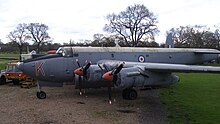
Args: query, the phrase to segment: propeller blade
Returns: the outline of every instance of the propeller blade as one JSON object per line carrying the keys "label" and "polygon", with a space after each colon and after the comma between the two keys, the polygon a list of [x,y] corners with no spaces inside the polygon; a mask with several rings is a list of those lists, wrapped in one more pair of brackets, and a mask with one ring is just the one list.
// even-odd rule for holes
{"label": "propeller blade", "polygon": [[100,64],[98,64],[98,66],[104,73],[104,71]]}
{"label": "propeller blade", "polygon": [[86,70],[84,71],[88,70],[91,64],[90,62],[88,63],[87,63],[83,70]]}
{"label": "propeller blade", "polygon": [[[85,63],[86,65],[81,67],[80,63],[79,62],[77,58],[76,61],[76,62],[79,67],[79,69],[78,67],[75,71],[74,69],[74,74],[78,75],[79,76],[78,81],[79,79],[79,85],[80,95],[82,95],[82,83],[86,82],[85,81],[86,78],[87,80],[87,71],[91,65],[91,62],[87,63],[87,60]],[[84,77],[81,77],[82,76]]]}
{"label": "propeller blade", "polygon": [[103,66],[107,72],[108,70],[109,72],[109,69],[104,63]]}
{"label": "propeller blade", "polygon": [[110,83],[108,87],[109,100],[109,104],[113,103],[111,101],[111,88]]}
{"label": "propeller blade", "polygon": [[81,66],[78,59],[76,59],[76,64],[77,62],[78,67],[82,67]]}
{"label": "propeller blade", "polygon": [[[111,92],[112,88],[111,90],[112,83],[115,84],[116,84],[118,76],[117,75],[122,69],[123,68],[123,64],[121,64],[116,68],[111,71],[108,71],[108,69],[106,65],[104,63],[103,66],[108,72],[103,75],[102,78],[105,80],[110,81],[108,85],[108,89],[109,99],[109,104],[112,104],[111,98],[111,94],[112,90]],[[98,63],[98,66],[102,69],[100,65]]]}
{"label": "propeller blade", "polygon": [[[112,83],[115,84],[116,84],[118,76],[117,75],[122,69],[124,65],[125,64],[121,64],[117,67],[111,71],[108,71],[108,68],[104,63],[103,66],[108,72],[103,75],[102,78],[105,80],[110,81],[108,85],[108,89],[109,99],[109,104],[112,104],[111,97],[111,91],[112,93],[111,89]],[[103,70],[99,64],[98,65],[101,69],[102,70]]]}
{"label": "propeller blade", "polygon": [[123,67],[125,65],[121,64],[115,69],[116,70],[112,73],[115,75],[119,73]]}
{"label": "propeller blade", "polygon": [[79,95],[82,95],[82,90],[81,86],[82,88],[81,84],[82,86],[82,81],[81,76],[78,77],[79,83],[79,92],[80,90]]}
{"label": "propeller blade", "polygon": [[115,70],[111,71],[109,71],[102,76],[102,77],[104,80],[111,81],[115,84],[117,80],[117,74],[122,70],[123,66],[123,64],[120,64]]}
{"label": "propeller blade", "polygon": [[78,69],[74,70],[74,74],[76,74],[80,76],[86,76],[87,72],[87,71],[89,68],[91,64],[92,63],[88,63],[88,65],[87,63],[85,67],[79,67]]}

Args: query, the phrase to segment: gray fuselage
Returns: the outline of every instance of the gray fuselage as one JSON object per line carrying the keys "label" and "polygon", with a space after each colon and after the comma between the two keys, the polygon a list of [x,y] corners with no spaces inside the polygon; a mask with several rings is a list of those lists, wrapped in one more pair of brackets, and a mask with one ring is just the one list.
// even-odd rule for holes
{"label": "gray fuselage", "polygon": [[116,47],[62,47],[56,52],[61,56],[53,57],[43,57],[40,59],[33,60],[21,63],[19,66],[20,69],[27,74],[41,81],[50,82],[57,82],[59,83],[67,81],[74,81],[74,76],[73,71],[78,67],[77,60],[82,67],[85,63],[90,62],[94,64],[101,60],[116,60],[134,62],[142,62],[161,63],[184,64],[200,64],[211,61],[211,60],[216,59],[219,55],[219,51],[212,49],[197,49],[175,48],[138,48]]}

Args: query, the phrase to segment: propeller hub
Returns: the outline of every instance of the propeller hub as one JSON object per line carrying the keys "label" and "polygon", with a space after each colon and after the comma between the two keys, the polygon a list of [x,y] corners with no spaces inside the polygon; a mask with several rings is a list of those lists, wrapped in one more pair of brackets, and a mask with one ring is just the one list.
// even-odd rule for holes
{"label": "propeller hub", "polygon": [[74,74],[81,76],[83,76],[84,75],[83,70],[82,68],[77,68],[79,69],[74,70]]}
{"label": "propeller hub", "polygon": [[113,81],[113,76],[112,71],[110,71],[106,73],[102,76],[103,79],[109,81]]}

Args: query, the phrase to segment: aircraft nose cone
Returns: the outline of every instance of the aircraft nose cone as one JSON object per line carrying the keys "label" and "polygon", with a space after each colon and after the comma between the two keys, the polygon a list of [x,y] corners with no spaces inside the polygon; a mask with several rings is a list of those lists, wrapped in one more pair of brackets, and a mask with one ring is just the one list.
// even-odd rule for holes
{"label": "aircraft nose cone", "polygon": [[16,65],[19,70],[23,71],[24,66],[23,68],[24,65],[23,62],[18,62],[17,65]]}

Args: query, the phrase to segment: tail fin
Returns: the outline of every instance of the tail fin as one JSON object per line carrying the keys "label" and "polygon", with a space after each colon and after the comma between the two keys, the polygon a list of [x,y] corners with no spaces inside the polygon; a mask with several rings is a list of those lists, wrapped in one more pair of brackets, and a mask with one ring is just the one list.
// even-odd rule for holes
{"label": "tail fin", "polygon": [[167,35],[165,47],[168,48],[174,48],[174,41],[172,37],[172,33],[170,33]]}

